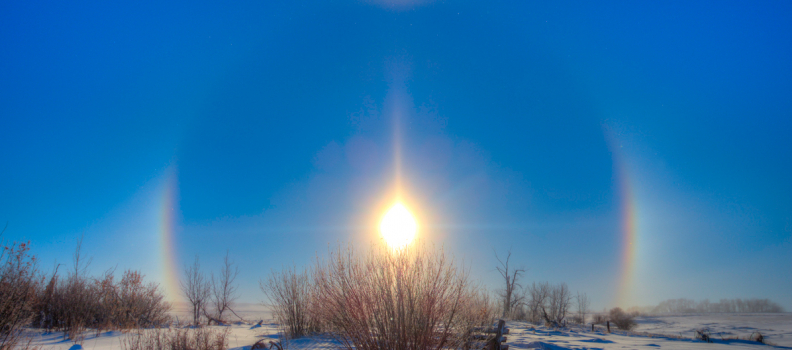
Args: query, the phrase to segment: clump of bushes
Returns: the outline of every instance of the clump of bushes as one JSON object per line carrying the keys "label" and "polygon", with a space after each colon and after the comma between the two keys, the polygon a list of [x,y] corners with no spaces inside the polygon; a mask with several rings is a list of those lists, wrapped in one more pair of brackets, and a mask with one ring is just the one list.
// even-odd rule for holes
{"label": "clump of bushes", "polygon": [[617,307],[609,310],[609,320],[619,329],[628,331],[634,329],[637,325],[634,319],[634,315],[624,312],[621,308]]}
{"label": "clump of bushes", "polygon": [[99,329],[126,329],[166,325],[170,320],[170,304],[164,301],[164,297],[158,285],[154,283],[144,284],[144,276],[137,271],[126,270],[119,281],[115,279],[114,271],[110,270],[96,279],[80,273],[71,273],[61,280],[56,273],[51,277],[45,288],[41,289],[37,299],[36,315],[33,320],[33,326],[50,330],[63,331],[71,339],[82,333],[88,328]]}
{"label": "clump of bushes", "polygon": [[351,249],[334,251],[326,262],[319,260],[311,271],[300,273],[291,268],[280,273],[274,272],[267,281],[262,281],[261,286],[272,302],[278,322],[287,326],[287,335],[297,335],[319,330],[331,332],[347,349],[461,349],[470,345],[469,333],[473,327],[492,325],[497,308],[469,279],[466,271],[457,268],[443,251],[416,246],[409,249],[395,252],[385,247],[375,247],[368,253],[362,254]]}
{"label": "clump of bushes", "polygon": [[110,270],[98,277],[90,277],[85,273],[84,261],[80,261],[79,246],[75,254],[74,269],[62,279],[57,270],[48,278],[38,271],[36,257],[31,254],[29,243],[10,244],[3,242],[0,246],[0,349],[11,349],[21,343],[23,328],[31,325],[49,330],[63,331],[65,336],[79,343],[88,327],[97,330],[148,327],[162,325],[170,321],[170,307],[156,283],[145,284],[141,273],[134,271],[125,271],[120,280],[115,280],[114,271]]}
{"label": "clump of bushes", "polygon": [[173,329],[167,328],[142,330],[136,333],[128,335],[121,340],[121,348],[124,350],[225,350],[228,346],[228,337],[230,330],[226,328],[222,330],[200,327],[196,328],[185,328]]}

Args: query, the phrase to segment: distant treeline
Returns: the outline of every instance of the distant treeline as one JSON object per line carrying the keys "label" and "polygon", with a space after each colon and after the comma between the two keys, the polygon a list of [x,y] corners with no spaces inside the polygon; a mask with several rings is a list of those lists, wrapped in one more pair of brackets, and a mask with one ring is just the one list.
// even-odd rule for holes
{"label": "distant treeline", "polygon": [[712,302],[707,299],[698,302],[693,300],[681,298],[666,300],[653,307],[644,308],[644,312],[660,314],[667,313],[777,313],[784,312],[784,309],[778,304],[768,299],[722,299],[717,302]]}

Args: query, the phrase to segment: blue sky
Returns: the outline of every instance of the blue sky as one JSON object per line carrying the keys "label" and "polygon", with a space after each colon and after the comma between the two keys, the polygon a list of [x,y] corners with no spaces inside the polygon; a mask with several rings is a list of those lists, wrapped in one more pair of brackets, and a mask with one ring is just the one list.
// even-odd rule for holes
{"label": "blue sky", "polygon": [[[792,184],[792,5],[785,2],[554,2],[550,4],[515,2],[435,2],[402,4],[383,2],[84,3],[72,4],[29,1],[0,3],[0,220],[9,222],[6,240],[30,240],[44,270],[68,261],[80,235],[97,271],[114,266],[139,269],[157,282],[163,277],[158,228],[161,201],[168,175],[175,174],[178,191],[176,255],[180,266],[199,254],[206,267],[215,267],[227,249],[240,266],[244,300],[261,301],[257,280],[282,264],[304,266],[335,244],[376,240],[376,221],[392,197],[395,143],[401,145],[404,181],[424,239],[445,247],[470,266],[473,275],[495,288],[494,251],[512,249],[516,263],[527,266],[526,281],[567,282],[573,291],[588,292],[597,308],[623,303],[646,305],[670,298],[772,298],[792,310]],[[620,279],[623,212],[628,204],[635,209],[637,225],[635,269],[628,300],[615,300]],[[624,180],[632,190],[632,200],[626,203],[622,191]]]}

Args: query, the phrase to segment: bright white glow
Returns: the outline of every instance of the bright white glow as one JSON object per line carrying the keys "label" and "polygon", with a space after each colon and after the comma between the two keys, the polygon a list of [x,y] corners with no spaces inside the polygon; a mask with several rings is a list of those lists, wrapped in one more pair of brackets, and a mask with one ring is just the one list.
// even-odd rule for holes
{"label": "bright white glow", "polygon": [[381,233],[386,242],[392,249],[397,250],[402,249],[414,239],[417,229],[417,223],[409,211],[400,203],[397,203],[389,209],[382,219],[380,226]]}

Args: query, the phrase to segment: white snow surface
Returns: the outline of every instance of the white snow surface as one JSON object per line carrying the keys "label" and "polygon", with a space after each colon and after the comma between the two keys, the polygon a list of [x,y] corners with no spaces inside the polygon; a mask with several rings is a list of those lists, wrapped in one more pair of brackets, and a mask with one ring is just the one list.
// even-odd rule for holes
{"label": "white snow surface", "polygon": [[[607,333],[601,325],[592,333],[590,326],[571,326],[567,328],[552,329],[523,322],[509,321],[506,326],[511,329],[506,338],[511,350],[522,349],[595,349],[602,350],[643,349],[647,350],[662,349],[734,349],[792,349],[792,313],[779,314],[724,314],[655,316],[638,318],[639,327],[633,333],[612,329],[613,333]],[[76,345],[59,333],[46,333],[36,330],[29,330],[34,337],[33,345],[45,350],[77,350],[81,349],[110,350],[120,350],[122,338],[136,336],[135,332],[104,332],[97,335],[93,332],[86,333],[82,346]],[[249,350],[254,343],[262,339],[278,340],[278,325],[269,321],[259,326],[240,322],[227,326],[210,326],[217,329],[229,328],[229,350]],[[326,336],[314,336],[289,341],[287,349],[336,349],[340,347],[339,343]],[[727,339],[737,336],[743,339],[757,331],[761,332],[772,345],[765,345],[745,340],[731,340]],[[695,329],[708,328],[715,343],[708,343],[693,339]],[[254,311],[245,314],[252,316]]]}
{"label": "white snow surface", "polygon": [[[96,334],[92,332],[87,333],[85,338],[81,345],[64,338],[63,332],[46,333],[32,329],[30,333],[34,338],[32,345],[43,350],[120,350],[122,341],[126,337],[133,337],[137,336],[136,332],[125,332],[115,331]],[[239,322],[228,326],[208,326],[214,329],[228,328],[230,332],[228,337],[230,350],[249,350],[253,344],[262,339],[278,341],[279,337],[277,324],[272,323],[260,325],[252,325]],[[315,336],[287,341],[288,349],[313,349],[318,350],[339,348],[339,344],[329,337]]]}
{"label": "white snow surface", "polygon": [[[614,328],[610,334],[600,325],[592,333],[591,326],[571,326],[567,328],[552,329],[523,322],[507,322],[510,332],[506,337],[511,349],[598,349],[605,350],[628,349],[734,349],[792,349],[790,342],[792,338],[792,323],[789,314],[765,315],[724,315],[685,315],[654,317],[642,317],[639,321],[639,327],[632,332],[621,331]],[[713,343],[708,343],[694,338],[695,329],[709,328]],[[767,341],[776,345],[765,345],[744,339],[758,330],[767,337]],[[727,339],[736,336],[742,339]],[[723,333],[722,337],[715,332]]]}
{"label": "white snow surface", "polygon": [[769,342],[783,346],[792,347],[792,313],[776,313],[774,314],[687,314],[639,317],[635,320],[639,323],[638,331],[661,334],[688,337],[693,337],[695,330],[705,328],[709,330],[713,338],[717,339],[734,337],[745,338],[750,336],[756,332],[760,332]]}

